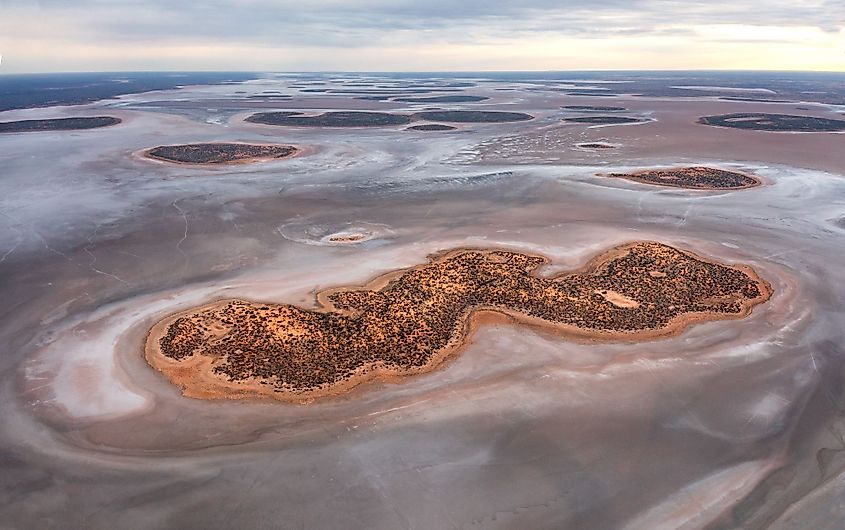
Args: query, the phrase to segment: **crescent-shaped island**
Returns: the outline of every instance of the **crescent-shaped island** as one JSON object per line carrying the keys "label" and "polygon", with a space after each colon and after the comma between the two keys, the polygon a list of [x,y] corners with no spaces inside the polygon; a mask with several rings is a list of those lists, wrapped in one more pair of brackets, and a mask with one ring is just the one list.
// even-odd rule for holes
{"label": "crescent-shaped island", "polygon": [[145,359],[190,397],[208,399],[269,398],[306,403],[317,398],[344,393],[366,381],[393,378],[431,371],[466,345],[474,329],[490,315],[584,340],[644,340],[678,333],[694,322],[741,318],[773,294],[770,285],[747,266],[722,264],[658,242],[640,241],[613,248],[594,258],[580,271],[547,277],[538,270],[550,260],[538,255],[495,249],[456,249],[437,254],[428,263],[382,275],[363,286],[327,290],[318,294],[319,308],[308,309],[286,304],[226,299],[169,316],[152,327],[145,346]]}

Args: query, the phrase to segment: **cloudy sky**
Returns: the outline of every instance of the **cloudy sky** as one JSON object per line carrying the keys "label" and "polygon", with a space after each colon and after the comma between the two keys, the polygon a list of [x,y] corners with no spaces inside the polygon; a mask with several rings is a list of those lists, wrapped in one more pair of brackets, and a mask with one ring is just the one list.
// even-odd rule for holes
{"label": "cloudy sky", "polygon": [[784,69],[845,71],[845,0],[357,0],[0,0],[0,73],[60,71],[163,70],[233,70],[292,71],[338,70],[381,71],[627,69]]}

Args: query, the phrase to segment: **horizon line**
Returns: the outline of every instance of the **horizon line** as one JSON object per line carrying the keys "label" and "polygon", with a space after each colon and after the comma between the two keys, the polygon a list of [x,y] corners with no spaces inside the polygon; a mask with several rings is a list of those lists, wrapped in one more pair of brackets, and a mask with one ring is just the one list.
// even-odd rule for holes
{"label": "horizon line", "polygon": [[839,70],[760,69],[748,68],[708,69],[599,69],[554,69],[532,70],[272,70],[258,69],[236,70],[225,69],[219,70],[197,69],[162,69],[140,70],[84,70],[0,72],[0,76],[27,75],[105,74],[123,74],[210,73],[256,74],[262,75],[283,74],[439,74],[489,74],[574,73],[799,73],[840,74],[845,75],[845,71]]}

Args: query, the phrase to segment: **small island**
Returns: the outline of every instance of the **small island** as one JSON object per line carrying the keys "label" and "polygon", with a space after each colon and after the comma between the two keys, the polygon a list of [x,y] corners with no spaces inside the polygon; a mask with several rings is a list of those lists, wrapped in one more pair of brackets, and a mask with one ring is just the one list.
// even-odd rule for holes
{"label": "small island", "polygon": [[593,91],[569,91],[564,93],[569,96],[584,97],[602,97],[607,98],[616,97],[620,97],[619,94],[603,92]]}
{"label": "small island", "polygon": [[421,131],[445,131],[456,130],[456,127],[448,125],[442,124],[423,124],[421,125],[417,125],[411,126],[406,128],[406,130]]}
{"label": "small island", "polygon": [[487,100],[490,98],[484,96],[466,95],[443,95],[439,96],[415,97],[398,97],[393,99],[393,101],[411,103],[461,103],[478,102]]}
{"label": "small island", "polygon": [[337,288],[318,293],[316,310],[280,303],[223,300],[172,315],[157,323],[148,334],[145,359],[190,397],[209,399],[270,398],[298,402],[343,393],[366,381],[391,379],[431,371],[465,346],[476,328],[493,317],[587,340],[642,340],[677,334],[694,322],[742,318],[771,296],[771,287],[747,266],[722,264],[661,243],[644,241],[618,246],[598,256],[577,272],[548,277],[537,272],[550,261],[542,256],[495,249],[458,249],[440,253],[424,264],[386,274],[361,287]]}
{"label": "small island", "polygon": [[565,122],[595,125],[614,125],[638,123],[643,123],[649,121],[645,119],[622,116],[582,116],[578,117],[563,118]]}
{"label": "small island", "polygon": [[214,165],[242,163],[290,158],[298,152],[297,148],[289,145],[271,144],[256,144],[229,142],[220,142],[218,143],[205,143],[159,146],[144,151],[143,155],[148,158],[171,163],[197,165]]}
{"label": "small island", "polygon": [[333,127],[372,127],[405,125],[417,120],[453,123],[498,123],[524,121],[534,119],[532,115],[516,112],[464,110],[443,110],[441,111],[425,111],[412,114],[407,114],[367,111],[339,111],[327,112],[317,115],[309,115],[296,111],[281,111],[257,113],[245,118],[247,122],[267,125],[288,126]]}
{"label": "small island", "polygon": [[534,116],[525,113],[517,112],[493,111],[461,110],[446,110],[442,111],[432,111],[420,112],[414,115],[418,119],[451,123],[499,123],[525,121],[534,119]]}
{"label": "small island", "polygon": [[838,132],[845,131],[845,120],[813,117],[809,116],[762,113],[736,113],[703,117],[699,119],[699,123],[711,126],[771,132]]}
{"label": "small island", "polygon": [[761,185],[761,181],[756,177],[744,173],[715,168],[698,166],[666,169],[652,169],[629,173],[612,173],[607,176],[614,178],[620,178],[646,184],[689,189],[704,190],[735,190],[751,188]]}
{"label": "small island", "polygon": [[581,105],[568,105],[561,107],[562,109],[577,112],[618,112],[628,110],[624,107],[614,106],[603,106]]}
{"label": "small island", "polygon": [[612,144],[604,142],[585,142],[576,144],[576,147],[584,149],[596,150],[613,149],[617,147]]}
{"label": "small island", "polygon": [[765,103],[796,103],[796,101],[790,100],[780,99],[776,99],[760,97],[727,96],[723,96],[719,98],[720,100],[742,102]]}
{"label": "small island", "polygon": [[369,239],[369,234],[361,233],[350,233],[348,234],[337,234],[329,236],[325,239],[328,243],[345,244],[352,244],[361,242]]}
{"label": "small island", "polygon": [[317,115],[306,115],[302,112],[288,111],[264,112],[251,115],[245,121],[258,124],[271,125],[325,127],[371,127],[404,125],[409,123],[413,120],[410,115],[380,112],[360,111],[347,111],[327,112]]}
{"label": "small island", "polygon": [[116,117],[104,116],[96,117],[80,117],[45,119],[24,120],[5,122],[0,122],[0,133],[9,133],[51,131],[82,130],[99,128],[111,126],[119,124],[122,120]]}

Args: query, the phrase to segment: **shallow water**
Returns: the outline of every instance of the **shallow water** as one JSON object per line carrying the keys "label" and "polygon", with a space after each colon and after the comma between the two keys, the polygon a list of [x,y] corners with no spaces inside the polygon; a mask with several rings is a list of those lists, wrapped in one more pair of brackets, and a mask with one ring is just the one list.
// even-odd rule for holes
{"label": "shallow water", "polygon": [[[658,119],[646,125],[592,128],[558,124],[563,104],[618,104],[632,108],[632,102],[496,91],[505,81],[472,91],[493,98],[471,108],[525,111],[539,117],[535,122],[467,126],[452,133],[404,132],[401,127],[348,130],[262,127],[241,122],[244,112],[217,119],[200,101],[232,96],[232,85],[128,96],[83,107],[14,111],[14,119],[107,112],[125,119],[122,126],[97,131],[0,135],[0,294],[5,301],[0,322],[0,461],[6,522],[16,528],[197,527],[490,528],[762,528],[835,528],[841,508],[843,380],[845,206],[845,159],[828,148],[836,135],[800,135],[801,157],[792,165],[756,132],[747,145],[735,140],[721,157],[711,138],[723,132],[686,119],[702,107],[727,112],[760,104],[637,100],[637,112]],[[609,246],[651,238],[731,263],[749,264],[774,286],[775,296],[746,319],[696,325],[678,337],[635,344],[582,343],[520,327],[498,325],[481,328],[466,351],[434,373],[358,389],[344,398],[304,405],[187,399],[143,361],[142,348],[148,327],[165,315],[219,298],[239,297],[312,306],[317,289],[365,282],[377,274],[421,263],[432,252],[461,246],[502,247],[543,254],[553,259],[549,272],[576,268]],[[132,155],[152,145],[218,140],[275,141],[310,147],[314,153],[295,159],[212,169],[155,164]],[[715,164],[755,172],[767,185],[738,192],[689,192],[597,177],[594,173],[673,163]],[[390,104],[318,96],[294,99],[299,108],[396,108]],[[198,101],[195,109],[135,109],[132,104],[170,99]],[[573,144],[600,139],[625,147],[586,153]],[[328,236],[355,232],[369,235],[355,244],[326,244]],[[253,94],[288,82],[264,80],[236,87]],[[536,139],[541,133],[551,140],[521,145],[512,138]]]}

